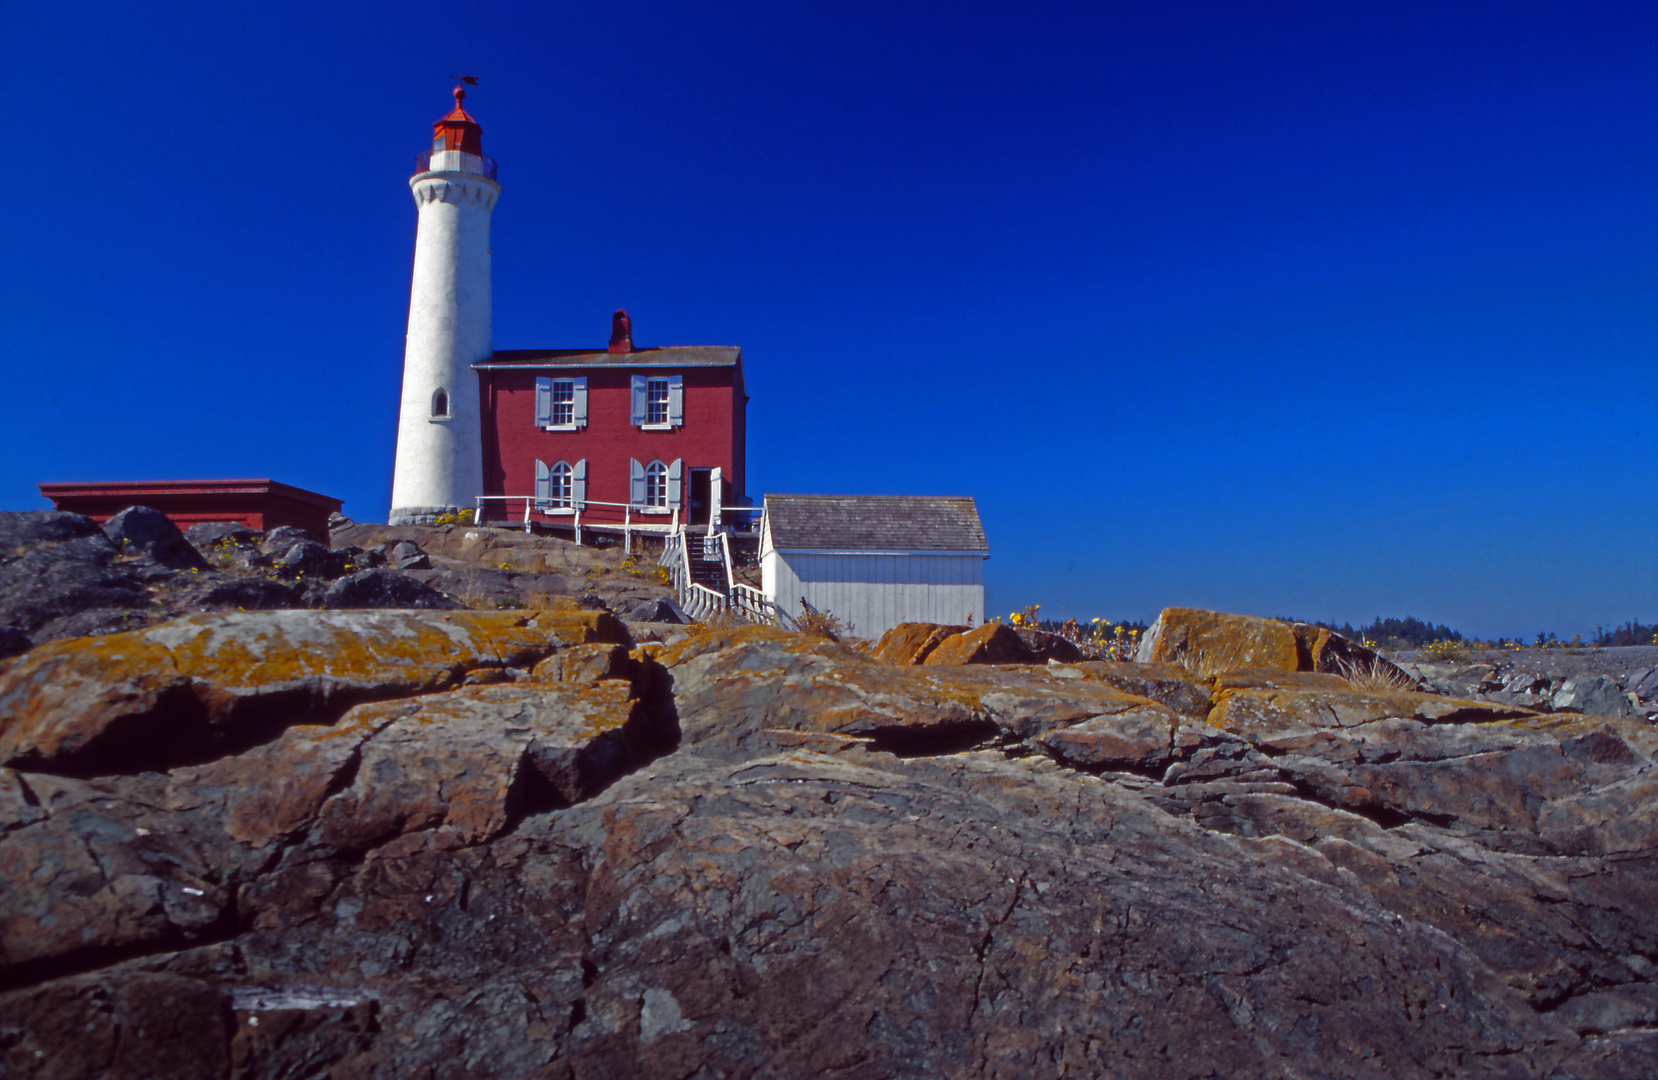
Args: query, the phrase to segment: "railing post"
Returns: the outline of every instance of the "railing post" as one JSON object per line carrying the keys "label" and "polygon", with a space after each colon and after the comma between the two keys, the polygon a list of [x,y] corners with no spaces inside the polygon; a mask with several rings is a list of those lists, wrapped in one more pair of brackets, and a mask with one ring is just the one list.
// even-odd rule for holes
{"label": "railing post", "polygon": [[525,505],[523,522],[525,534],[529,534],[532,532],[531,525],[531,514],[533,503],[533,497],[525,497]]}
{"label": "railing post", "polygon": [[624,555],[631,555],[631,502],[626,508],[624,514]]}

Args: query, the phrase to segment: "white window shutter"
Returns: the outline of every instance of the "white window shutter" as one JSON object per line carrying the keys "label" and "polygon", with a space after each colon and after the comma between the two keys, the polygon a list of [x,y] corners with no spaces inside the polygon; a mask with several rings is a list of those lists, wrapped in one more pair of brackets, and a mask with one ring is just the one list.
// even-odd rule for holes
{"label": "white window shutter", "polygon": [[680,505],[681,495],[682,459],[676,458],[669,467],[668,474],[668,488],[667,495],[669,508]]}
{"label": "white window shutter", "polygon": [[544,428],[551,424],[552,406],[552,378],[537,377],[535,390],[536,426]]}
{"label": "white window shutter", "polygon": [[578,427],[585,427],[587,423],[587,377],[578,377],[573,380],[574,386],[573,423]]}
{"label": "white window shutter", "polygon": [[682,375],[671,375],[669,379],[669,421],[673,426],[683,426],[683,399],[684,395]]}
{"label": "white window shutter", "polygon": [[642,505],[645,500],[645,473],[644,466],[636,459],[630,459],[630,475],[629,502],[636,507]]}
{"label": "white window shutter", "polygon": [[631,414],[630,425],[639,426],[646,423],[647,411],[647,381],[644,376],[634,375],[631,380]]}
{"label": "white window shutter", "polygon": [[535,502],[538,509],[545,508],[550,500],[549,485],[550,470],[546,463],[540,460],[535,461]]}
{"label": "white window shutter", "polygon": [[586,493],[586,485],[587,463],[586,459],[580,459],[575,464],[572,471],[571,487],[572,505],[578,511],[584,509]]}

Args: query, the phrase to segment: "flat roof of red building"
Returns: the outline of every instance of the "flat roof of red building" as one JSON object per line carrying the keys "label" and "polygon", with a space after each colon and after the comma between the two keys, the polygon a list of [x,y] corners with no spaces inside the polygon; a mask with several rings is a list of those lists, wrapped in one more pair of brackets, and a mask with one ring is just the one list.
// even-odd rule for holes
{"label": "flat roof of red building", "polygon": [[336,511],[342,506],[342,500],[266,478],[241,479],[56,482],[42,482],[37,485],[44,496],[55,499],[64,496],[89,495],[116,495],[127,496],[152,495],[197,496],[220,495],[255,495],[278,496]]}
{"label": "flat roof of red building", "polygon": [[669,367],[728,367],[741,365],[741,347],[711,346],[675,346],[671,347],[642,348],[622,353],[611,353],[603,349],[552,349],[496,350],[489,360],[470,365],[476,369],[502,368]]}

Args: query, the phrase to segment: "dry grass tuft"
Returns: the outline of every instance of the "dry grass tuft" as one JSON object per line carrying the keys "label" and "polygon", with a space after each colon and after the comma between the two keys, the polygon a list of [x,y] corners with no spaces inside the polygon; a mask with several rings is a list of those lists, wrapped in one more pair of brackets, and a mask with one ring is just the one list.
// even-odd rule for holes
{"label": "dry grass tuft", "polygon": [[1357,690],[1386,693],[1411,691],[1415,689],[1415,682],[1409,675],[1394,665],[1380,658],[1368,661],[1358,660],[1340,663],[1341,670],[1337,674]]}

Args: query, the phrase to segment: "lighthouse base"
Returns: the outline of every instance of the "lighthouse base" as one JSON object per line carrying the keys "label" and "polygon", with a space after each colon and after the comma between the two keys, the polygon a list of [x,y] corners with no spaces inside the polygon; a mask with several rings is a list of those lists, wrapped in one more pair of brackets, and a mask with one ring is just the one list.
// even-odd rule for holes
{"label": "lighthouse base", "polygon": [[463,508],[455,506],[420,506],[414,507],[392,508],[388,518],[388,525],[396,526],[407,525],[434,525],[463,523],[458,519],[463,512],[469,517],[475,512],[471,507]]}

